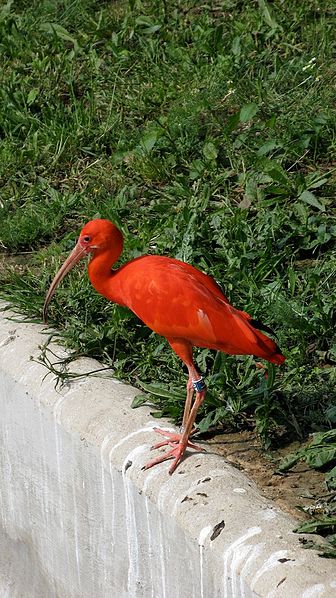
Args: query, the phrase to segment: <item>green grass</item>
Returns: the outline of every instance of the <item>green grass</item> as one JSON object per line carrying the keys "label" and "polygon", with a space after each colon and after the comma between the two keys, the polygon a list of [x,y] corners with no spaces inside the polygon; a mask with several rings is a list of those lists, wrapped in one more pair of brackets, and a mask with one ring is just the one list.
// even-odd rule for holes
{"label": "green grass", "polygon": [[[92,0],[9,2],[0,8],[0,210],[0,243],[4,254],[28,252],[29,261],[23,273],[11,268],[2,274],[1,295],[30,318],[40,321],[44,296],[51,279],[85,222],[97,216],[111,218],[126,234],[122,262],[147,252],[171,255],[194,264],[220,281],[233,304],[276,329],[287,363],[266,381],[252,358],[223,356],[204,349],[197,352],[197,365],[207,373],[209,393],[200,415],[200,429],[255,427],[266,447],[280,438],[303,437],[313,431],[334,427],[336,360],[335,315],[335,160],[336,134],[335,85],[335,11],[331,1],[255,2],[130,1],[98,2]],[[186,373],[165,342],[143,326],[133,314],[98,297],[80,266],[63,284],[52,303],[50,322],[58,328],[61,339],[76,354],[87,354],[103,360],[118,376],[144,387],[159,415],[166,414],[180,421]]]}

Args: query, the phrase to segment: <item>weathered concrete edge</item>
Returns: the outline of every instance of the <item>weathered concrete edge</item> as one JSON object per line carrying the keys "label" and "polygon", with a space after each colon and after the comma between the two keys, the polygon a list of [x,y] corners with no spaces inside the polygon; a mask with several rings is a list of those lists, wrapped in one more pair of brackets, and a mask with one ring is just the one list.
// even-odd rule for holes
{"label": "weathered concrete edge", "polygon": [[[26,394],[52,413],[58,424],[81,442],[95,448],[106,469],[113,468],[129,478],[142,496],[155,503],[163,518],[172,518],[198,552],[204,576],[212,574],[212,565],[219,579],[217,596],[303,597],[307,598],[332,596],[336,591],[336,576],[334,563],[320,558],[312,551],[304,551],[299,544],[297,535],[292,534],[295,522],[262,497],[254,484],[243,474],[226,463],[221,457],[211,454],[196,454],[186,459],[173,476],[168,476],[166,463],[146,472],[140,468],[150,457],[149,448],[153,442],[153,421],[146,407],[135,410],[130,409],[130,401],[138,392],[133,388],[114,380],[89,377],[74,381],[69,389],[55,390],[52,376],[45,377],[46,369],[36,361],[40,353],[40,346],[46,341],[45,327],[8,320],[8,314],[1,314],[0,341],[0,368],[26,388]],[[97,369],[101,366],[92,359],[80,359],[74,366],[75,371],[83,373]],[[216,525],[224,521],[225,528],[214,538]],[[204,587],[199,590],[199,596],[210,597]],[[53,345],[55,351],[59,356],[64,350]]]}

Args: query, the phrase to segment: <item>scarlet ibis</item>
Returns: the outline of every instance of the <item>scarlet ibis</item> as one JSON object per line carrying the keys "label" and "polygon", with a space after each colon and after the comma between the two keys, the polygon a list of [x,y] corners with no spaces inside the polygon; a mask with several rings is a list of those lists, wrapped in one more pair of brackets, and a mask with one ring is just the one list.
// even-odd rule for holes
{"label": "scarlet ibis", "polygon": [[235,308],[231,305],[214,279],[187,263],[169,257],[154,255],[146,255],[136,258],[117,269],[111,269],[123,250],[123,236],[119,229],[109,220],[97,219],[87,223],[81,231],[77,244],[54,278],[46,296],[43,315],[46,322],[48,305],[58,285],[63,278],[82,257],[88,254],[92,256],[88,266],[88,272],[91,283],[97,291],[108,299],[131,310],[150,328],[158,334],[166,338],[171,347],[187,367],[189,375],[182,425],[180,433],[170,433],[163,430],[155,429],[166,438],[152,448],[168,446],[170,450],[146,464],[145,469],[171,458],[173,462],[169,470],[171,475],[182,459],[187,447],[202,450],[190,441],[197,412],[205,397],[206,385],[193,360],[193,346],[218,350],[230,354],[251,354],[279,365],[286,360],[274,341],[260,331],[271,331],[246,313]]}

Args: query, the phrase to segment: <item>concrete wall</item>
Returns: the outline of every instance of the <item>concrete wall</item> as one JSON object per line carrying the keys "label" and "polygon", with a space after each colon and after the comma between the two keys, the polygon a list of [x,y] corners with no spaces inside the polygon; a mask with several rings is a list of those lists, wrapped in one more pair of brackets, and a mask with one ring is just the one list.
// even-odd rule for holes
{"label": "concrete wall", "polygon": [[[166,463],[144,472],[141,467],[151,456],[149,450],[155,438],[152,428],[155,424],[146,407],[131,411],[130,403],[137,390],[110,379],[84,377],[59,391],[54,388],[54,379],[43,366],[30,359],[40,354],[39,346],[45,341],[42,327],[9,321],[2,315],[0,324],[0,596],[11,598],[241,598],[263,597],[312,598],[336,596],[336,578],[335,563],[318,557],[315,552],[302,549],[292,531],[295,523],[260,496],[254,484],[218,456],[211,454],[193,454],[181,464],[173,476],[168,476]],[[84,373],[100,366],[94,360],[82,359],[75,363],[74,370]]]}

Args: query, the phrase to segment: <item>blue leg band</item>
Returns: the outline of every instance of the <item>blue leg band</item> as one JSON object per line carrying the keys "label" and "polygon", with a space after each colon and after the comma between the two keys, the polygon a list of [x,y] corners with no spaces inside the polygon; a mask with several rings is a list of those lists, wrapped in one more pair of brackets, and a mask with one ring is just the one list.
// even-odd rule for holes
{"label": "blue leg band", "polygon": [[203,378],[201,377],[199,380],[191,382],[193,383],[193,385],[194,389],[198,392],[201,392],[206,389],[206,385]]}

